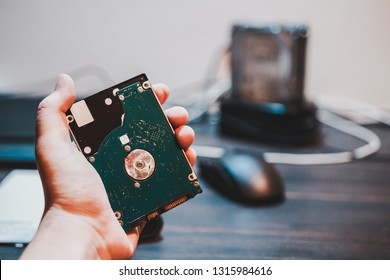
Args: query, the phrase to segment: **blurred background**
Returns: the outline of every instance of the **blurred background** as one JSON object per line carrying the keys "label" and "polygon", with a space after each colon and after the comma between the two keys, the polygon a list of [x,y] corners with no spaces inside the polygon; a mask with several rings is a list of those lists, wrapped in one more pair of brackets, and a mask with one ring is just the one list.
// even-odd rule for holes
{"label": "blurred background", "polygon": [[[321,1],[298,0],[182,1],[176,0],[154,1],[75,1],[41,1],[0,0],[0,230],[0,258],[16,259],[24,248],[9,248],[9,243],[28,243],[35,232],[43,207],[43,196],[37,172],[33,170],[12,170],[26,167],[35,169],[34,144],[35,113],[40,98],[12,98],[19,95],[26,96],[46,95],[52,91],[58,74],[67,72],[74,78],[79,97],[85,97],[145,72],[152,83],[163,82],[171,88],[170,104],[185,105],[194,120],[190,125],[195,129],[198,158],[196,169],[203,191],[202,195],[165,214],[161,242],[145,242],[134,257],[140,259],[349,259],[389,259],[390,167],[389,101],[390,45],[390,0],[336,0]],[[217,99],[230,85],[226,79],[214,79],[218,73],[230,79],[228,50],[232,41],[233,24],[268,26],[275,24],[294,26],[306,25],[310,32],[307,40],[304,100],[315,101],[316,108],[311,102],[300,102],[297,110],[290,110],[290,104],[267,103],[247,104],[244,108],[233,97],[227,94]],[[256,63],[263,58],[255,50],[252,67],[261,73],[277,69],[274,63],[268,68]],[[29,213],[27,206],[38,211],[35,217],[24,220],[7,213]],[[246,134],[236,130],[235,136],[246,136],[238,140],[219,133],[219,124],[223,133],[244,128]],[[34,184],[40,200],[28,194]],[[332,113],[338,109],[341,115],[353,121],[349,122]],[[269,134],[268,143],[262,142],[260,136]],[[292,147],[293,140],[308,145]],[[318,97],[329,98],[328,102],[317,102]],[[366,116],[368,120],[359,119],[354,113]],[[338,99],[330,96],[343,96],[348,98]],[[312,137],[319,141],[305,141]],[[246,130],[251,120],[253,126]]]}
{"label": "blurred background", "polygon": [[367,1],[363,0],[319,1],[299,0],[291,1],[285,0],[273,1],[269,0],[211,1],[201,0],[188,2],[176,0],[160,1],[52,1],[48,0],[34,1],[2,0],[0,4],[0,93],[38,93],[45,94],[51,91],[56,77],[61,72],[73,73],[79,94],[87,95],[146,71],[152,82],[165,82],[175,94],[185,94],[192,86],[201,84],[207,79],[211,68],[231,42],[231,27],[234,23],[265,24],[275,23],[296,24],[307,24],[310,29],[307,58],[306,85],[306,95],[344,95],[358,98],[377,106],[388,109],[388,74],[390,70],[390,33],[386,31],[390,23],[390,2],[385,0]]}

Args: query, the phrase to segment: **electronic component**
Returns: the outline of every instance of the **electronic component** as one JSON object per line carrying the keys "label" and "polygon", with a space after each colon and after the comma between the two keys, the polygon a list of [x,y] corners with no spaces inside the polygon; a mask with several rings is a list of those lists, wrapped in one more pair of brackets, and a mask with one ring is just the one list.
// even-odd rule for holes
{"label": "electronic component", "polygon": [[308,35],[308,29],[304,26],[284,26],[280,25],[260,26],[234,25],[232,35],[232,88],[231,93],[221,100],[221,116],[220,127],[222,133],[231,136],[284,145],[303,145],[315,142],[319,137],[319,124],[316,118],[316,107],[304,98],[304,78],[306,43]]}
{"label": "electronic component", "polygon": [[235,98],[242,101],[255,103],[272,102],[300,106],[304,100],[304,81],[305,59],[306,43],[308,35],[308,28],[305,26],[283,26],[279,25],[259,26],[235,25],[232,32],[232,74],[233,94]]}
{"label": "electronic component", "polygon": [[104,184],[112,208],[116,217],[126,231],[144,221],[149,220],[189,199],[202,192],[195,174],[183,151],[177,143],[174,132],[159,103],[145,74],[136,77],[100,92],[76,103],[66,113],[72,135],[79,149],[98,172]]}

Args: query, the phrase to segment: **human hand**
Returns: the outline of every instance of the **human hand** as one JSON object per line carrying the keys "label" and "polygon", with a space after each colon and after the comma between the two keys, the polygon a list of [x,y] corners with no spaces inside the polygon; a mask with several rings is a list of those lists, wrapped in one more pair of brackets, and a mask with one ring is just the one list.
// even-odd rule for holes
{"label": "human hand", "polygon": [[[76,96],[73,80],[67,75],[63,74],[58,77],[54,92],[44,99],[39,106],[37,116],[37,127],[36,154],[37,164],[44,190],[45,198],[45,208],[42,220],[36,235],[21,257],[22,259],[127,259],[132,257],[136,248],[141,229],[137,227],[126,233],[122,229],[113,213],[103,184],[97,172],[77,149],[70,139],[65,113],[75,101]],[[194,139],[194,133],[192,129],[185,125],[188,119],[188,113],[184,108],[174,107],[165,111],[167,116],[175,131],[178,142],[185,151],[190,163],[194,165],[196,158],[196,153],[190,146]],[[170,94],[168,88],[162,84],[156,84],[153,88],[161,104],[165,102]]]}

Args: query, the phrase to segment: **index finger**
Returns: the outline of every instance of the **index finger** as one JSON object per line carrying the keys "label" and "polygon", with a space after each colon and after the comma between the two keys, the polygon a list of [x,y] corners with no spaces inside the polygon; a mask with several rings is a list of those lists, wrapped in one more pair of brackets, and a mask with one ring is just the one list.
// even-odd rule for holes
{"label": "index finger", "polygon": [[161,105],[165,103],[169,96],[169,89],[165,84],[159,83],[153,85],[153,89]]}

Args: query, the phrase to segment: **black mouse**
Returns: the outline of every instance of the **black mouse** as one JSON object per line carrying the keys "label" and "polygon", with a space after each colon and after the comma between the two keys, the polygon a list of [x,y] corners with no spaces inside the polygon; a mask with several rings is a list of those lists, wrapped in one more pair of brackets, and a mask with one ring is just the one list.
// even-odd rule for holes
{"label": "black mouse", "polygon": [[273,165],[264,161],[264,159],[260,156],[241,151],[229,151],[220,157],[215,159],[207,158],[199,158],[198,163],[200,176],[213,188],[226,197],[243,204],[252,205],[265,205],[276,204],[284,201],[284,184],[279,174]]}

